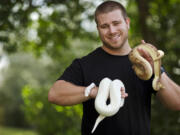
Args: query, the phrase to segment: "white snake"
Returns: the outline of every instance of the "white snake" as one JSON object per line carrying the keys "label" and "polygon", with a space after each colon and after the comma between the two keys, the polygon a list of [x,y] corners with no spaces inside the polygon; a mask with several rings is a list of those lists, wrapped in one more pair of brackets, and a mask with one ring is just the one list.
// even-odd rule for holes
{"label": "white snake", "polygon": [[[99,87],[97,95],[95,99],[95,107],[96,111],[100,114],[98,118],[97,118],[94,126],[91,132],[92,133],[93,133],[100,122],[106,117],[112,116],[117,113],[120,108],[124,105],[124,98],[121,98],[121,90],[122,86],[125,90],[125,88],[123,84],[120,80],[117,79],[113,80],[113,81],[108,78],[103,78],[105,79],[102,79],[99,85]],[[85,93],[86,95],[86,91],[89,91],[94,85],[95,84],[91,84],[90,86],[86,88]],[[108,97],[110,98],[110,104],[106,104]]]}
{"label": "white snake", "polygon": [[[138,77],[143,80],[147,80],[150,79],[153,73],[153,71],[154,69],[154,77],[152,85],[154,90],[158,91],[159,89],[163,88],[162,84],[159,81],[161,73],[160,69],[161,67],[161,59],[164,55],[164,52],[160,50],[157,50],[153,45],[146,43],[142,43],[144,44],[141,44],[136,47],[130,52],[129,57],[130,60],[133,64],[133,68]],[[141,56],[138,50],[138,48],[140,48],[148,52],[151,57],[153,61],[153,69],[152,68],[151,64],[145,59]]]}

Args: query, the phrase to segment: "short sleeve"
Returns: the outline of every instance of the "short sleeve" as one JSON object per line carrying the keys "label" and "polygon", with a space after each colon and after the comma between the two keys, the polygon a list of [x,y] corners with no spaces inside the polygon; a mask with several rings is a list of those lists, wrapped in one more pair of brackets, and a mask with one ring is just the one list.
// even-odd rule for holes
{"label": "short sleeve", "polygon": [[73,83],[73,84],[82,86],[83,84],[83,78],[82,69],[80,63],[80,59],[75,59],[70,66],[66,68],[64,72],[58,79],[59,80],[63,80]]}

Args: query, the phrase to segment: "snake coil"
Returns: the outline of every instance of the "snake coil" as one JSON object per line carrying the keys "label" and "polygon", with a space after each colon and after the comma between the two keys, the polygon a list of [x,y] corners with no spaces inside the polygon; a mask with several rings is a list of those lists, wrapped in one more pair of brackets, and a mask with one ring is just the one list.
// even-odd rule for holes
{"label": "snake coil", "polygon": [[[132,67],[134,70],[136,74],[139,78],[143,80],[147,80],[150,79],[154,70],[154,77],[152,85],[154,90],[158,91],[159,89],[163,88],[162,84],[159,81],[161,73],[160,69],[161,67],[161,59],[164,55],[164,52],[161,50],[157,50],[153,45],[146,43],[144,43],[139,45],[133,49],[132,50],[129,54],[129,58],[133,65]],[[150,63],[144,58],[141,56],[138,50],[138,48],[140,48],[148,52],[151,57],[153,61],[153,69]]]}
{"label": "snake coil", "polygon": [[[122,87],[125,88],[123,84],[120,80],[117,79],[113,80],[113,81],[108,78],[103,78],[105,79],[102,79],[99,85],[99,87],[97,95],[95,99],[95,107],[96,111],[100,114],[98,118],[96,120],[95,124],[91,133],[93,133],[100,122],[106,117],[112,116],[117,113],[120,108],[124,105],[124,98],[121,97],[121,89]],[[109,96],[110,100],[110,104],[107,105],[106,102]]]}

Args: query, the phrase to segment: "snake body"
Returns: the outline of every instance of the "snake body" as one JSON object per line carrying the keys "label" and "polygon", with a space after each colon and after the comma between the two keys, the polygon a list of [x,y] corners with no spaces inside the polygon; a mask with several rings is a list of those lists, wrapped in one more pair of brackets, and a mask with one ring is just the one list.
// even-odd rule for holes
{"label": "snake body", "polygon": [[[120,91],[122,87],[124,87],[123,83],[120,80],[116,79],[112,81],[112,80],[108,78],[103,78],[105,79],[102,79],[99,85],[99,87],[97,95],[95,99],[95,107],[96,111],[100,114],[98,118],[97,118],[94,126],[92,132],[93,133],[96,128],[101,121],[106,117],[112,116],[117,113],[121,106],[122,107],[124,103],[124,98],[121,98],[121,91]],[[110,104],[106,104],[108,97],[110,98]]]}
{"label": "snake body", "polygon": [[[144,43],[139,45],[133,49],[132,50],[129,55],[129,58],[133,65],[133,67],[132,67],[139,78],[143,80],[147,80],[150,79],[153,73],[153,71],[154,69],[154,78],[152,83],[153,89],[157,91],[164,86],[159,82],[161,71],[160,72],[161,64],[161,59],[164,55],[164,52],[160,50],[157,50],[153,45],[146,43]],[[141,56],[138,50],[138,48],[140,48],[148,52],[151,57],[153,61],[153,68],[152,67],[150,63],[144,58]]]}

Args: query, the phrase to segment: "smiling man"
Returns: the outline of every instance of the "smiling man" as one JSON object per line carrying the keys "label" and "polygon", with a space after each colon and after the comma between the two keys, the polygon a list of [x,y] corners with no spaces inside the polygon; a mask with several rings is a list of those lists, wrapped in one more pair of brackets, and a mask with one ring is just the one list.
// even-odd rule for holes
{"label": "smiling man", "polygon": [[[112,11],[111,12],[103,11],[103,13],[96,12],[96,18],[97,28],[101,39],[103,44],[102,48],[107,52],[119,55],[119,54],[124,55],[128,53],[131,49],[128,42],[128,32],[130,20],[125,16],[123,16],[122,11],[118,9]],[[103,9],[104,10],[107,8]]]}
{"label": "smiling man", "polygon": [[[97,26],[98,31],[102,42],[102,46],[97,48],[86,56],[74,60],[71,64],[53,85],[49,92],[48,98],[50,102],[63,106],[79,104],[82,103],[83,105],[83,115],[81,129],[82,135],[90,135],[96,119],[98,116],[94,106],[94,101],[99,87],[93,87],[88,97],[85,96],[85,89],[93,82],[98,86],[101,80],[106,77],[110,78],[112,80],[117,79],[121,80],[124,84],[126,89],[126,94],[124,89],[121,89],[122,97],[125,98],[125,104],[114,116],[106,118],[99,124],[97,128],[93,134],[96,135],[150,135],[150,122],[151,100],[151,95],[156,92],[152,88],[152,80],[144,81],[138,78],[134,72],[132,68],[132,64],[129,60],[128,55],[131,50],[128,40],[128,31],[130,27],[130,20],[127,16],[125,8],[121,4],[117,2],[111,1],[106,1],[97,7],[95,14],[95,19]],[[171,109],[176,110],[180,110],[180,87],[176,84],[167,76],[165,72],[162,72],[160,81],[165,88],[160,89],[156,94],[165,105]],[[146,51],[140,50],[142,55],[151,63],[149,56]]]}

